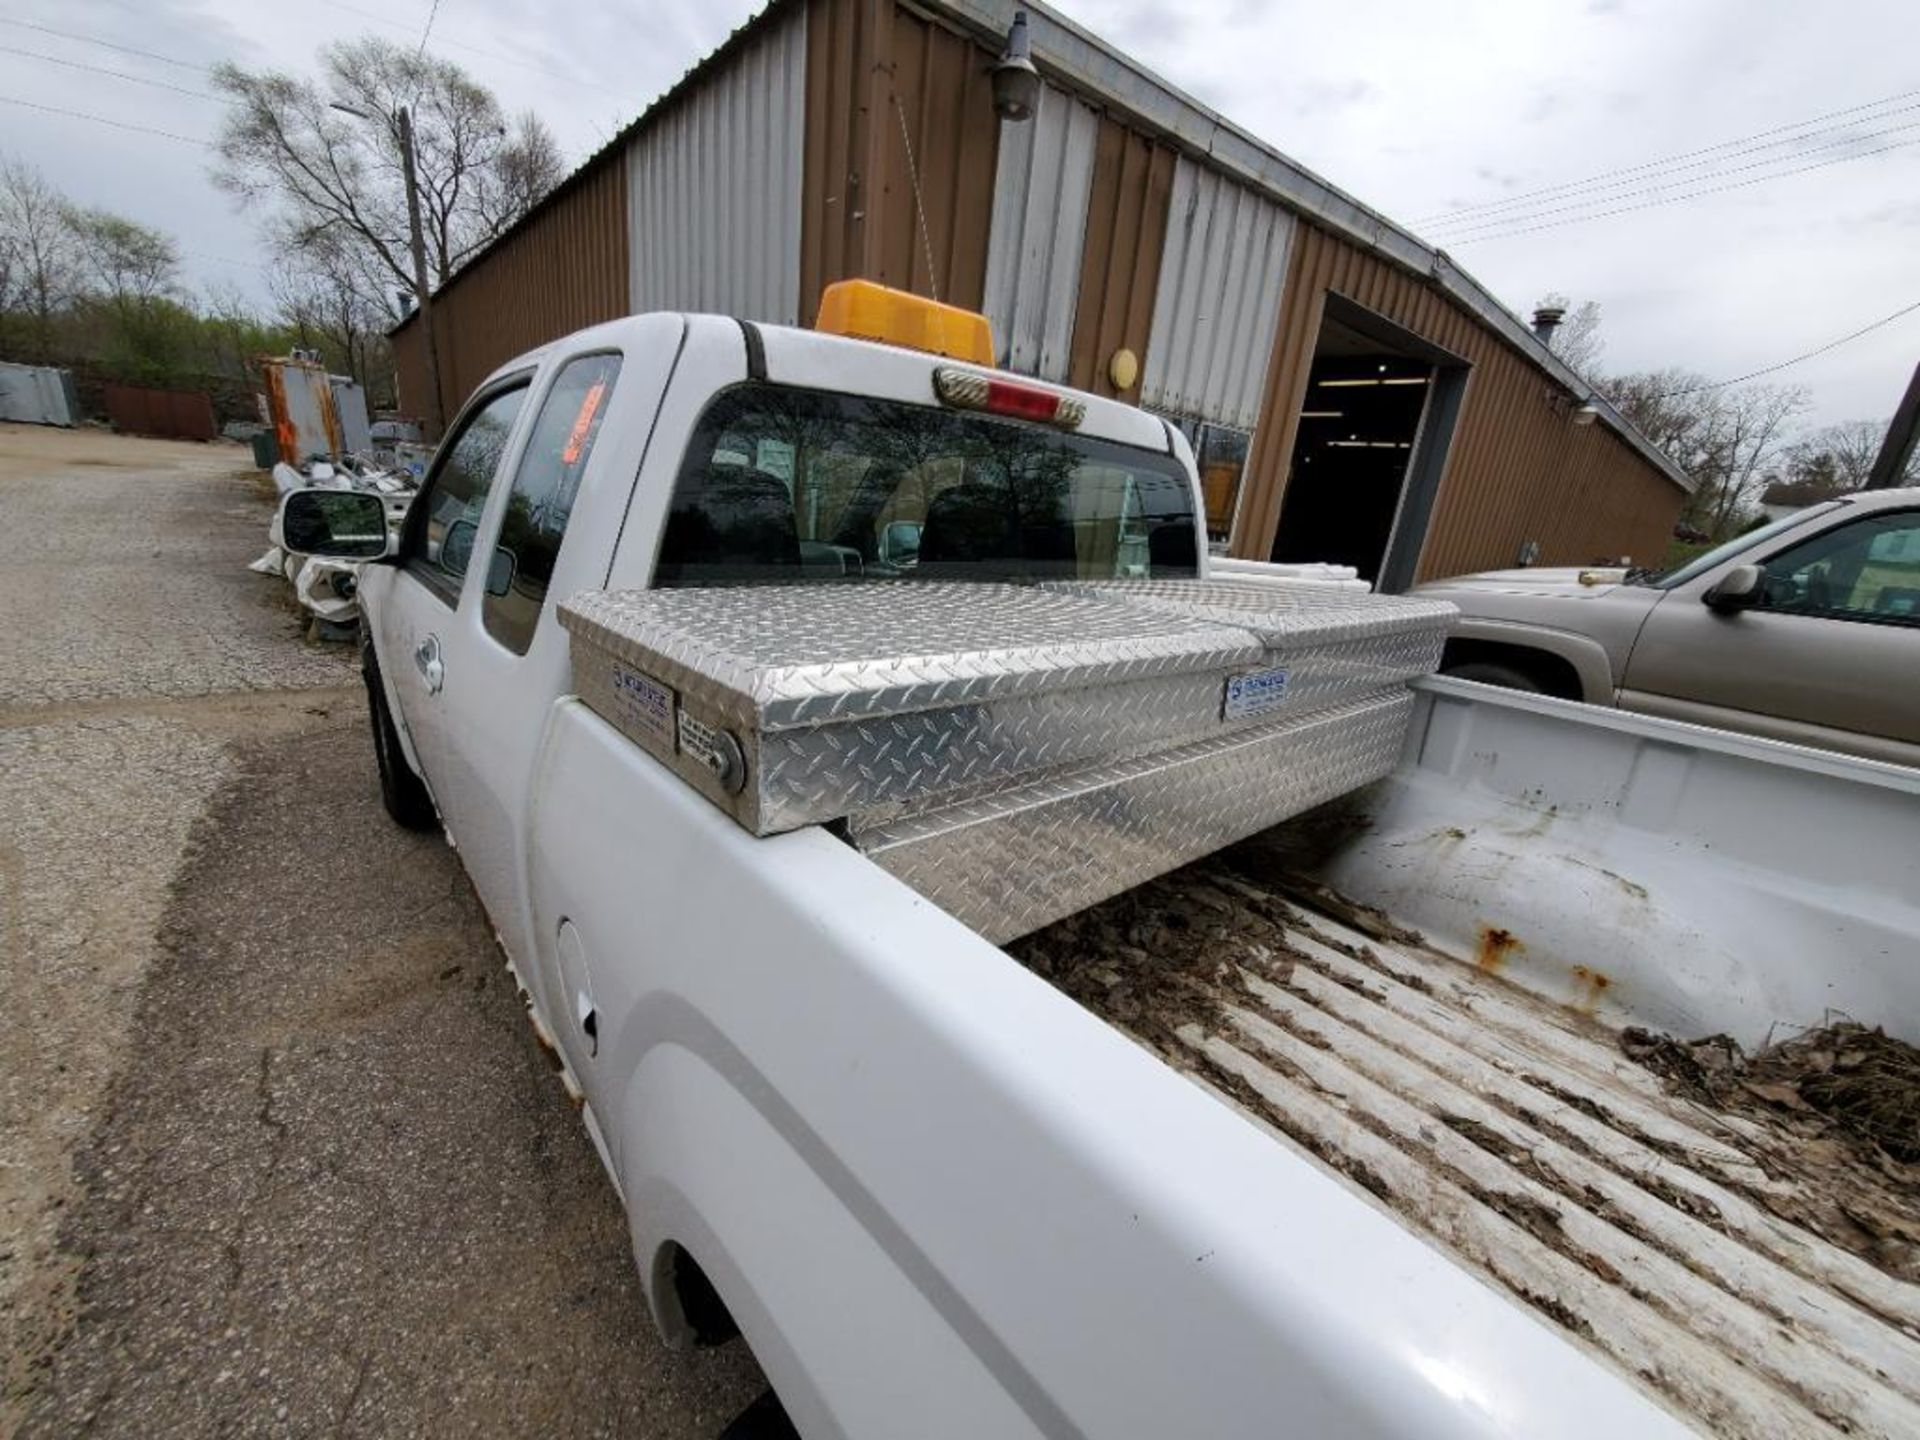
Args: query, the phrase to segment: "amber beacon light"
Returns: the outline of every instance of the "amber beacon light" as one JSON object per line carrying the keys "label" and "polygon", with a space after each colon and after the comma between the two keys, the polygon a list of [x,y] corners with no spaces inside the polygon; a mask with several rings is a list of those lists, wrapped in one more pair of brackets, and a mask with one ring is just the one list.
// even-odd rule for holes
{"label": "amber beacon light", "polygon": [[986,366],[994,365],[990,323],[984,315],[866,280],[845,280],[829,285],[823,293],[815,328],[821,332],[895,345]]}

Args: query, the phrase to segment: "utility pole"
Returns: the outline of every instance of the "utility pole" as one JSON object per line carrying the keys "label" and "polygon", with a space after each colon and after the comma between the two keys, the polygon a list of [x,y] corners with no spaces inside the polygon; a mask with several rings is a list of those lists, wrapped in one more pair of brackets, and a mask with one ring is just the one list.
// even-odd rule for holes
{"label": "utility pole", "polygon": [[1891,422],[1864,489],[1892,488],[1899,484],[1920,437],[1920,365],[1917,365],[1912,378]]}
{"label": "utility pole", "polygon": [[[401,105],[395,114],[395,133],[401,154],[409,227],[409,236],[415,295],[425,356],[429,394],[425,419],[428,441],[437,442],[445,428],[436,337],[432,320],[431,285],[428,272],[416,174],[415,146],[409,107]],[[378,118],[353,106],[335,100],[329,107],[373,123]]]}
{"label": "utility pole", "polygon": [[430,395],[428,411],[429,441],[438,442],[444,426],[436,337],[432,317],[431,285],[428,274],[416,176],[414,140],[409,108],[403,105],[397,112],[397,125],[402,158],[409,224],[411,253]]}

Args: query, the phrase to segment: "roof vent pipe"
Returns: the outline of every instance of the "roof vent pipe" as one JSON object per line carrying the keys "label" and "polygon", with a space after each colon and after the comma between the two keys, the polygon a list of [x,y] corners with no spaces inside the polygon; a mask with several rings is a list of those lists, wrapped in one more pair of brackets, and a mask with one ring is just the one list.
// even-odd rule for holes
{"label": "roof vent pipe", "polygon": [[1560,306],[1542,306],[1535,309],[1532,319],[1533,334],[1544,344],[1551,346],[1552,335],[1565,317],[1565,308]]}

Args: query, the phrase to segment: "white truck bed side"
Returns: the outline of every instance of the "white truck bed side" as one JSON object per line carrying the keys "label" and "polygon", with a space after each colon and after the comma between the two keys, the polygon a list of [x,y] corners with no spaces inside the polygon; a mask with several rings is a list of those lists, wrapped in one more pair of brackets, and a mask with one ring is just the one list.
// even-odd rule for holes
{"label": "white truck bed side", "polygon": [[[822,829],[755,839],[577,701],[560,702],[542,752],[532,880],[537,928],[550,933],[562,918],[645,959],[592,974],[602,1049],[584,1083],[589,1104],[623,1123],[608,1139],[656,1306],[665,1310],[656,1261],[664,1236],[696,1245],[801,1430],[808,1434],[1153,1436],[1259,1434],[1279,1417],[1300,1434],[1648,1437],[1682,1432],[1662,1408],[1584,1356],[1543,1318],[1487,1285],[1200,1087],[1173,1081],[1165,1066]],[[770,1193],[792,1228],[766,1224]]]}

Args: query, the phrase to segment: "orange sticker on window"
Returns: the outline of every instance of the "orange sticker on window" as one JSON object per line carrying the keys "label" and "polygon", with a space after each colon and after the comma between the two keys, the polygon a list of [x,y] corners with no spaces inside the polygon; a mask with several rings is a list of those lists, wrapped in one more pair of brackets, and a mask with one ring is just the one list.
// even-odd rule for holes
{"label": "orange sticker on window", "polygon": [[587,435],[606,392],[606,381],[596,381],[586,393],[571,428],[561,457],[564,464],[571,465],[578,462],[585,446]]}

